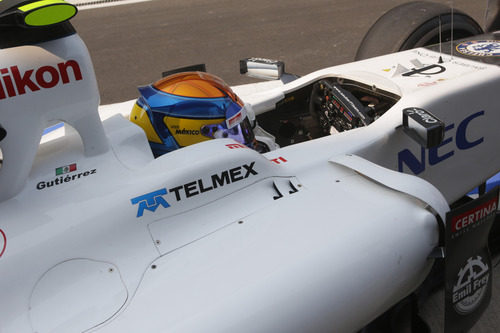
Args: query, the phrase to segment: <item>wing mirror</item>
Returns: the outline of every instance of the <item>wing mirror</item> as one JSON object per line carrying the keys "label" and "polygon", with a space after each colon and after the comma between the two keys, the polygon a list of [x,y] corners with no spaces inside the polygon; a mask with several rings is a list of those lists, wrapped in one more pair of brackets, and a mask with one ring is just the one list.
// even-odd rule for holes
{"label": "wing mirror", "polygon": [[428,148],[438,147],[442,142],[444,138],[445,125],[444,122],[429,112],[420,108],[412,107],[403,109],[403,131],[423,147]]}
{"label": "wing mirror", "polygon": [[257,58],[247,58],[240,61],[240,74],[244,74],[250,77],[267,80],[280,80],[284,83],[288,83],[300,77],[299,76],[285,72],[285,64],[281,61],[262,58]]}
{"label": "wing mirror", "polygon": [[261,58],[247,58],[240,61],[240,74],[245,74],[250,77],[261,79],[272,80],[277,80],[281,78],[284,73],[284,62],[276,60],[267,59]]}

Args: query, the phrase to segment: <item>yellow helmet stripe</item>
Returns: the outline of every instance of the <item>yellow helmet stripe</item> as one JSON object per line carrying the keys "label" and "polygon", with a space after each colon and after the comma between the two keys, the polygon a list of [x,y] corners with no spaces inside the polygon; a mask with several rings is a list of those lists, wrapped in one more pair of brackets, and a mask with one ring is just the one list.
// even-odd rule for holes
{"label": "yellow helmet stripe", "polygon": [[150,119],[146,111],[136,103],[133,108],[129,116],[129,120],[134,123],[141,127],[145,132],[147,137],[150,142],[162,143],[162,141],[153,127]]}

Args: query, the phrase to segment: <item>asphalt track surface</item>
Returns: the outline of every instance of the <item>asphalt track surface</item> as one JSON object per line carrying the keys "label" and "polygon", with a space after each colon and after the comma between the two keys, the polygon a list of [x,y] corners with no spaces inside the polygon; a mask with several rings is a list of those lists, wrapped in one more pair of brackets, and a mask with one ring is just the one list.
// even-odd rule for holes
{"label": "asphalt track surface", "polygon": [[[81,10],[72,22],[88,47],[94,63],[101,95],[101,104],[107,104],[137,98],[137,86],[149,84],[159,79],[163,71],[200,63],[205,63],[209,72],[217,75],[231,85],[255,82],[239,74],[239,60],[251,56],[271,58],[285,61],[287,72],[303,75],[318,69],[352,61],[361,40],[371,25],[386,11],[405,1],[387,0],[256,0],[252,1],[234,0],[154,0],[140,3],[93,9]],[[490,333],[500,331],[500,278],[494,279],[493,296],[490,306],[480,321],[470,332]],[[439,292],[422,308],[422,315],[431,326],[433,332],[442,332],[444,319],[443,294]],[[486,1],[466,0],[454,0],[454,7],[466,12],[484,26]],[[500,276],[500,263],[496,258],[494,274]],[[435,1],[449,5],[452,1]]]}
{"label": "asphalt track surface", "polygon": [[[134,4],[83,10],[72,21],[87,45],[93,59],[100,88],[102,105],[135,98],[138,93],[135,87],[153,82],[160,78],[163,71],[205,62],[208,71],[222,78],[231,85],[253,82],[239,73],[239,59],[255,56],[285,61],[287,72],[303,75],[319,69],[352,61],[362,38],[372,24],[386,11],[405,1],[387,0],[262,0],[249,1],[243,0],[154,0]],[[454,7],[463,10],[483,25],[486,0],[454,0]],[[447,4],[449,0],[438,1]]]}

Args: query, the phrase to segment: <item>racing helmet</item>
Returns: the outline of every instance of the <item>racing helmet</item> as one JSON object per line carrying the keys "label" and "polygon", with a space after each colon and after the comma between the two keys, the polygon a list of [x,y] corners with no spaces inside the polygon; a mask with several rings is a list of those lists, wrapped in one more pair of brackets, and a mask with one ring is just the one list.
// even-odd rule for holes
{"label": "racing helmet", "polygon": [[218,138],[231,138],[250,148],[254,147],[255,138],[247,114],[247,107],[223,80],[214,75],[203,72],[185,72],[168,76],[150,85],[139,88],[140,96],[133,107],[129,117],[131,121],[144,129],[155,157],[180,148],[200,142]]}

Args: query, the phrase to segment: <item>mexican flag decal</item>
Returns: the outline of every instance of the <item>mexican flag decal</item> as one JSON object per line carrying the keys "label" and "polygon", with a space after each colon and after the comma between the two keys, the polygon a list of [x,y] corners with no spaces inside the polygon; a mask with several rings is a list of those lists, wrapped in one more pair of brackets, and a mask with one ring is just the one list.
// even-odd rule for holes
{"label": "mexican flag decal", "polygon": [[77,169],[77,164],[75,163],[72,164],[60,167],[55,169],[56,176],[64,174],[78,170]]}

